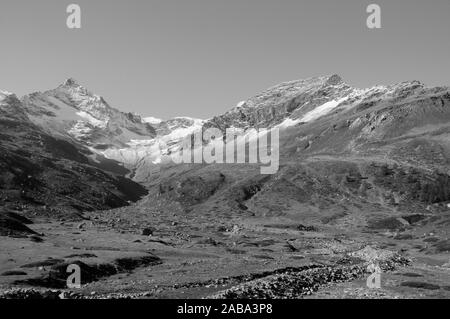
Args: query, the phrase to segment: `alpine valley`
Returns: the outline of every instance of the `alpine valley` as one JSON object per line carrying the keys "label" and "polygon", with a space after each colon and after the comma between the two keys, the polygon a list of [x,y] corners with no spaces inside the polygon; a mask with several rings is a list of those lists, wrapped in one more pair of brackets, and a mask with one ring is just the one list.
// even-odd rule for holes
{"label": "alpine valley", "polygon": [[[338,74],[281,83],[241,102],[227,112],[205,120],[183,117],[163,120],[120,111],[73,79],[68,79],[56,88],[45,92],[35,92],[20,98],[12,93],[0,91],[0,298],[361,298],[450,298],[450,87],[428,87],[416,80],[364,89],[350,87]],[[263,176],[257,164],[175,164],[166,157],[179,150],[184,138],[211,126],[218,129],[239,128],[245,136],[254,128],[280,129],[280,164],[277,174]],[[67,268],[71,263],[81,267],[81,289],[66,288]],[[366,283],[374,264],[381,268],[381,287],[373,290]]]}

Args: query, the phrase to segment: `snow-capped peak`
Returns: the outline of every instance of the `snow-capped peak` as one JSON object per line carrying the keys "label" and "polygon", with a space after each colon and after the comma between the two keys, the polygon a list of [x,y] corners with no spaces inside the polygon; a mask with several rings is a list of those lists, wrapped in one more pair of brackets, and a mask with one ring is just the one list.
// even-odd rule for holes
{"label": "snow-capped peak", "polygon": [[143,122],[140,116],[130,113],[124,113],[110,106],[102,97],[91,92],[77,82],[74,78],[70,78],[55,89],[44,92],[38,92],[25,96],[22,100],[31,120],[49,133],[70,137],[94,146],[100,144],[123,146],[131,140],[147,139],[152,138],[156,135],[153,127]]}

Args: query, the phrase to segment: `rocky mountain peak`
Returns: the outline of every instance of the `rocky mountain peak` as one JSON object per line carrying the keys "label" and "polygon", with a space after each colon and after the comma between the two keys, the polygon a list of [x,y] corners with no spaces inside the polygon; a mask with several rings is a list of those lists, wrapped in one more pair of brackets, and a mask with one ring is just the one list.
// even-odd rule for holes
{"label": "rocky mountain peak", "polygon": [[62,86],[73,87],[77,87],[81,85],[72,77],[67,79],[63,82]]}
{"label": "rocky mountain peak", "polygon": [[327,85],[336,85],[343,84],[343,79],[337,74],[333,74],[335,75],[331,75],[326,82]]}
{"label": "rocky mountain peak", "polygon": [[55,89],[45,92],[45,94],[48,94],[61,97],[61,96],[65,96],[72,100],[77,102],[81,107],[93,107],[102,110],[111,109],[111,108],[102,96],[95,94],[82,85],[76,80],[73,78],[69,78],[64,81],[62,85],[59,86]]}

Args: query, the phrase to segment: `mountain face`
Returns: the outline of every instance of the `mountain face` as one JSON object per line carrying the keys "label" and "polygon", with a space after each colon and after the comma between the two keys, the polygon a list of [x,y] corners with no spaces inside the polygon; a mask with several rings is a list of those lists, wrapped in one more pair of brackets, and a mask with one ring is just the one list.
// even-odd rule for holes
{"label": "mountain face", "polygon": [[287,82],[273,87],[245,101],[240,102],[236,107],[224,114],[213,118],[204,124],[208,127],[216,127],[224,131],[227,127],[235,127],[243,129],[256,128],[271,128],[276,127],[283,128],[314,121],[328,114],[351,110],[355,107],[359,109],[385,103],[398,104],[409,99],[420,98],[435,94],[439,95],[441,91],[445,93],[447,88],[426,89],[422,83],[416,81],[405,82],[389,86],[377,86],[367,89],[359,89],[350,87],[337,75]]}
{"label": "mountain face", "polygon": [[31,121],[45,130],[52,135],[74,139],[94,148],[99,149],[125,146],[130,140],[149,139],[155,137],[155,129],[149,124],[144,122],[140,116],[130,113],[123,113],[109,106],[103,98],[90,92],[72,79],[68,79],[56,89],[44,92],[33,93],[22,98],[22,102]]}
{"label": "mountain face", "polygon": [[98,209],[107,209],[127,205],[129,201],[136,200],[147,193],[143,187],[123,177],[127,171],[117,163],[97,156],[80,144],[70,142],[64,139],[54,137],[35,124],[28,116],[30,111],[29,106],[24,106],[14,94],[0,92],[0,187],[1,209],[10,209],[23,211],[27,214],[52,216],[52,218],[76,218],[80,212]]}
{"label": "mountain face", "polygon": [[340,76],[336,75],[326,77],[319,77],[288,82],[272,87],[245,101],[240,102],[235,108],[224,114],[213,118],[205,125],[216,127],[222,130],[229,127],[234,127],[243,129],[254,128],[268,128],[282,123],[288,119],[295,120],[300,119],[309,112],[326,103],[333,101],[337,102],[357,91],[344,83]]}

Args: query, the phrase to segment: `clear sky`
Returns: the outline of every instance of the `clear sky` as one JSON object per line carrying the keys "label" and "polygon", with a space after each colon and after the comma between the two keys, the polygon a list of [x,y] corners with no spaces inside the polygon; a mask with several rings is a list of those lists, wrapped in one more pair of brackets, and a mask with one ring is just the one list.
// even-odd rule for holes
{"label": "clear sky", "polygon": [[[53,88],[69,77],[73,77],[92,91],[101,95],[114,107],[148,116],[167,118],[178,116],[206,118],[225,112],[238,102],[280,82],[314,76],[338,73],[351,85],[362,87],[417,79],[429,85],[450,85],[450,0],[307,0],[69,0],[0,0],[0,89],[11,91],[19,95]],[[71,3],[80,4],[82,11],[82,30],[71,30],[66,27],[66,7]],[[366,6],[374,2],[381,6],[382,28],[377,31],[366,28]]]}

